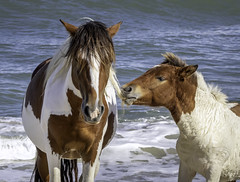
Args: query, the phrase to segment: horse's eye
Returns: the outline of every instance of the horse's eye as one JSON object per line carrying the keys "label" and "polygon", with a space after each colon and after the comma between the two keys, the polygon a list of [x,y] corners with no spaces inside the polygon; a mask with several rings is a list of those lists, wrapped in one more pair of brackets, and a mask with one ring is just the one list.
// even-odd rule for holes
{"label": "horse's eye", "polygon": [[161,76],[156,78],[160,81],[162,81],[167,80],[164,78],[166,77]]}

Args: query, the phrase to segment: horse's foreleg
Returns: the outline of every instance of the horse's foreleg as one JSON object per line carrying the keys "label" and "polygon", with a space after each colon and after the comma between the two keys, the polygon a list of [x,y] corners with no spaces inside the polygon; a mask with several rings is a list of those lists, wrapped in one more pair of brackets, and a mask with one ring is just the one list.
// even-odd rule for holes
{"label": "horse's foreleg", "polygon": [[41,150],[37,148],[37,168],[40,176],[43,181],[46,182],[44,181],[48,182],[49,181],[48,177],[49,179],[49,173],[48,169],[47,158],[46,153],[42,152]]}
{"label": "horse's foreleg", "polygon": [[179,171],[178,178],[178,182],[192,182],[193,179],[196,174],[196,172],[191,169],[182,162],[180,160]]}
{"label": "horse's foreleg", "polygon": [[94,178],[95,178],[99,170],[100,166],[100,160],[99,157],[97,161],[96,159],[96,164]]}
{"label": "horse's foreleg", "polygon": [[222,169],[220,168],[223,167],[218,165],[216,166],[211,166],[206,174],[206,182],[216,182],[220,181],[221,173]]}
{"label": "horse's foreleg", "polygon": [[84,162],[83,163],[82,173],[81,177],[79,181],[82,182],[94,182],[94,180],[96,176],[99,169],[100,161],[99,163],[99,158],[97,157],[93,163],[91,161],[87,162],[82,161]]}
{"label": "horse's foreleg", "polygon": [[60,174],[61,160],[59,156],[60,155],[54,154],[51,153],[53,152],[51,152],[47,153],[48,168],[49,170],[49,182],[58,182],[62,181],[60,180],[61,178]]}
{"label": "horse's foreleg", "polygon": [[209,182],[213,182],[220,181],[222,171],[224,163],[225,163],[229,156],[229,151],[224,148],[214,148],[211,152],[211,157],[209,161],[208,162],[208,166],[209,166],[205,173],[206,177],[206,181]]}
{"label": "horse's foreleg", "polygon": [[61,182],[61,178],[60,169],[56,167],[54,169],[54,179],[53,177],[54,181],[55,182]]}

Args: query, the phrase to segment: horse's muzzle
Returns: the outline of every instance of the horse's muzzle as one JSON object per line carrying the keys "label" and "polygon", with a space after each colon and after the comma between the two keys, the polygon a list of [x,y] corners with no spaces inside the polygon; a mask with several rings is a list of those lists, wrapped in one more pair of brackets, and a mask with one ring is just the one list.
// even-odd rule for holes
{"label": "horse's muzzle", "polygon": [[104,106],[100,106],[93,109],[91,107],[87,106],[85,106],[83,110],[84,117],[86,122],[90,124],[97,124],[99,123],[104,112],[104,108],[105,110]]}
{"label": "horse's muzzle", "polygon": [[121,92],[123,99],[122,97],[123,102],[127,105],[132,105],[134,102],[135,101],[137,100],[137,97],[134,92],[134,87],[132,86],[124,86],[121,88]]}

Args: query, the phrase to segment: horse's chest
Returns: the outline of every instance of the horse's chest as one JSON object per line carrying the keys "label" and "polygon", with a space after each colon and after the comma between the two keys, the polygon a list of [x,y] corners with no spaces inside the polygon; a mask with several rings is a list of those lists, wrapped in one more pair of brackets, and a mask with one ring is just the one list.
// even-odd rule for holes
{"label": "horse's chest", "polygon": [[100,125],[95,125],[97,126],[87,124],[83,120],[79,119],[76,118],[78,117],[70,116],[66,117],[66,116],[51,115],[49,119],[48,128],[48,136],[52,150],[56,153],[62,154],[63,155],[68,152],[71,151],[76,151],[80,154],[88,152],[95,144],[97,145],[102,138],[103,133],[103,129],[106,124],[106,120]]}
{"label": "horse's chest", "polygon": [[224,146],[214,146],[214,144],[210,142],[205,142],[209,139],[200,139],[192,137],[184,137],[186,136],[180,134],[179,139],[178,139],[176,148],[180,159],[191,168],[203,175],[207,171],[209,166],[209,162],[215,162],[221,164],[223,164],[229,156],[228,149],[224,148]]}
{"label": "horse's chest", "polygon": [[177,143],[176,147],[178,155],[181,161],[188,165],[191,168],[200,173],[202,172],[203,168],[203,167],[207,162],[207,157],[206,152],[202,149],[201,149],[199,145],[197,145],[194,143],[190,142],[186,139],[180,135],[178,140]]}
{"label": "horse's chest", "polygon": [[233,180],[239,177],[240,175],[240,155],[239,146],[231,147],[227,145],[220,146],[216,147],[213,147],[211,143],[208,146],[206,143],[202,144],[198,142],[195,142],[194,139],[190,140],[180,134],[179,139],[178,139],[176,148],[180,159],[183,162],[192,169],[206,177],[209,171],[211,166],[208,164],[211,164],[218,168],[222,170],[221,177],[224,179]]}
{"label": "horse's chest", "polygon": [[236,179],[240,179],[240,145],[238,144],[230,151],[230,155],[228,159],[223,166],[222,177],[226,178],[231,180],[231,181]]}

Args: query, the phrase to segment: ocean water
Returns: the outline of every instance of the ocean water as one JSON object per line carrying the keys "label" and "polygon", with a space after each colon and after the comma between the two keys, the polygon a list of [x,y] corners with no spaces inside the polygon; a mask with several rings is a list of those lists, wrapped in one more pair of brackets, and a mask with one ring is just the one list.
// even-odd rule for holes
{"label": "ocean water", "polygon": [[[53,56],[55,52],[68,36],[66,31],[59,21],[60,18],[67,22],[78,25],[82,23],[81,17],[89,17],[95,20],[104,22],[108,27],[123,20],[119,33],[114,37],[114,42],[117,60],[115,65],[119,82],[123,84],[137,77],[153,66],[160,63],[163,59],[161,55],[166,52],[172,52],[186,60],[188,64],[199,64],[199,72],[202,72],[207,82],[218,85],[229,98],[229,102],[240,102],[240,58],[240,0],[153,0],[149,1],[141,0],[117,0],[111,1],[103,0],[99,1],[95,0],[48,1],[44,0],[0,0],[0,143],[0,182],[22,182],[29,181],[34,166],[35,148],[24,132],[21,122],[21,104],[32,72],[37,65],[44,60]],[[153,108],[141,106],[121,107],[121,101],[118,99],[119,117],[119,123],[116,136],[107,148],[102,153],[100,171],[96,178],[96,182],[125,182],[129,181],[140,182],[168,182],[177,181],[179,159],[176,153],[175,146],[178,135],[178,129],[168,111],[162,108]],[[197,175],[194,181],[205,181],[201,176]]]}

